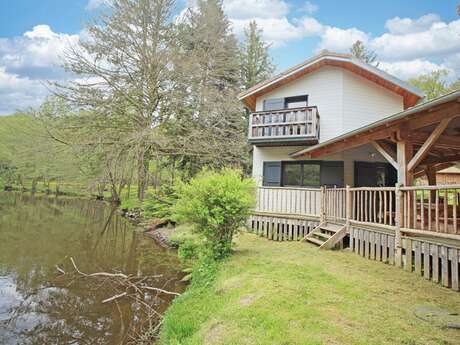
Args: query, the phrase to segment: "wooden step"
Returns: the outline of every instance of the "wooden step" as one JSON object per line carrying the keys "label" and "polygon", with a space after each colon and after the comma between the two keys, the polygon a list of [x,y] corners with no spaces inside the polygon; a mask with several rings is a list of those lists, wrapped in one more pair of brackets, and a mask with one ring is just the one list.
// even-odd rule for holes
{"label": "wooden step", "polygon": [[326,226],[322,226],[321,229],[322,230],[330,232],[334,234],[335,233],[339,230],[341,229],[337,229],[332,227]]}
{"label": "wooden step", "polygon": [[321,240],[315,237],[310,237],[306,238],[306,240],[313,243],[318,245],[319,246],[323,245],[325,242],[326,241],[321,241]]}
{"label": "wooden step", "polygon": [[323,233],[324,232],[317,232],[312,235],[323,238],[324,240],[328,240],[331,236],[331,235]]}

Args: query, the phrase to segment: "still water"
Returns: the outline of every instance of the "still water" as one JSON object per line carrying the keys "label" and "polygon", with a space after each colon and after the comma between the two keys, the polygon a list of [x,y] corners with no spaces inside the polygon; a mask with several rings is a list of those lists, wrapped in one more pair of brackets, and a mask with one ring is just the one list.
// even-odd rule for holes
{"label": "still water", "polygon": [[[0,345],[30,344],[123,344],[138,343],[141,332],[155,325],[156,319],[151,317],[152,309],[162,314],[174,296],[161,294],[143,294],[141,298],[127,297],[103,304],[102,301],[117,294],[110,279],[86,278],[76,274],[70,260],[71,256],[80,270],[85,273],[102,272],[120,272],[140,277],[155,276],[149,280],[149,285],[181,293],[185,286],[179,281],[183,275],[175,253],[161,248],[152,240],[141,233],[135,232],[133,226],[123,218],[110,206],[102,202],[65,198],[37,197],[11,193],[0,193]],[[64,274],[58,272],[57,266],[63,270]]]}

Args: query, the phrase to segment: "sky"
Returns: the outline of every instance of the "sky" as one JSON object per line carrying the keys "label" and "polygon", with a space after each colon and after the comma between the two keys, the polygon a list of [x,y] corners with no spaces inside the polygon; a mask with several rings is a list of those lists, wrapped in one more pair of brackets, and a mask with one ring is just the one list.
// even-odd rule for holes
{"label": "sky", "polygon": [[[460,18],[456,11],[459,0],[408,0],[364,1],[350,0],[346,1],[328,0],[223,0],[224,10],[230,21],[235,35],[242,40],[244,28],[251,20],[255,20],[262,29],[265,40],[270,43],[270,52],[278,72],[300,62],[325,49],[337,52],[347,52],[356,39],[363,41],[366,46],[377,53],[381,68],[403,80],[440,69],[447,69],[449,81],[460,77]],[[63,81],[72,78],[60,67],[66,46],[76,43],[85,34],[84,27],[98,12],[107,0],[0,0],[0,116],[31,107],[37,107],[49,93],[45,81]],[[177,15],[186,8],[195,6],[193,0],[177,0],[173,15]]]}

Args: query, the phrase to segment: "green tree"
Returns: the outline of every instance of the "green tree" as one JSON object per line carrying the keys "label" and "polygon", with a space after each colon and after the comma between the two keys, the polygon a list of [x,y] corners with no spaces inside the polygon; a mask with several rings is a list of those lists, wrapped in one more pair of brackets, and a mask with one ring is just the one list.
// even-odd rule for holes
{"label": "green tree", "polygon": [[167,126],[169,152],[174,155],[176,160],[192,168],[193,172],[199,171],[202,166],[224,167],[228,165],[237,166],[247,159],[245,148],[245,129],[244,111],[237,97],[241,89],[239,54],[237,41],[231,30],[230,24],[222,9],[222,2],[215,0],[199,0],[196,9],[190,9],[177,26],[174,58],[175,86],[170,92],[173,96],[168,110],[173,120]]}
{"label": "green tree", "polygon": [[449,92],[449,89],[447,85],[446,78],[449,73],[445,70],[435,70],[428,74],[425,74],[418,77],[409,79],[407,82],[411,85],[418,88],[424,92],[427,100],[429,100],[443,95]]}
{"label": "green tree", "polygon": [[362,41],[358,40],[352,45],[350,49],[350,53],[356,58],[364,62],[376,66],[374,67],[378,67],[379,63],[377,60],[377,55],[374,51],[367,49]]}
{"label": "green tree", "polygon": [[269,44],[265,43],[262,38],[262,30],[257,27],[256,21],[251,21],[244,31],[245,39],[241,46],[241,52],[240,56],[241,62],[241,76],[244,88],[247,89],[260,82],[269,78],[274,72],[274,66],[268,52]]}

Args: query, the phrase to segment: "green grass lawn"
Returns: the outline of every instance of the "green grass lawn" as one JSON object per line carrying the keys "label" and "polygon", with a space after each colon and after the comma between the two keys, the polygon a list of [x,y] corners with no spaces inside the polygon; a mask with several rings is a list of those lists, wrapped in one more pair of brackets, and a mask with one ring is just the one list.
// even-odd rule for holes
{"label": "green grass lawn", "polygon": [[310,244],[294,242],[272,242],[250,234],[240,234],[234,255],[224,262],[213,286],[205,289],[191,289],[175,301],[167,313],[160,344],[249,344],[253,345],[328,344],[460,344],[460,330],[443,329],[414,315],[414,310],[421,306],[438,306],[460,313],[460,294],[434,284],[422,278],[392,266],[367,260],[347,251],[323,251]]}

